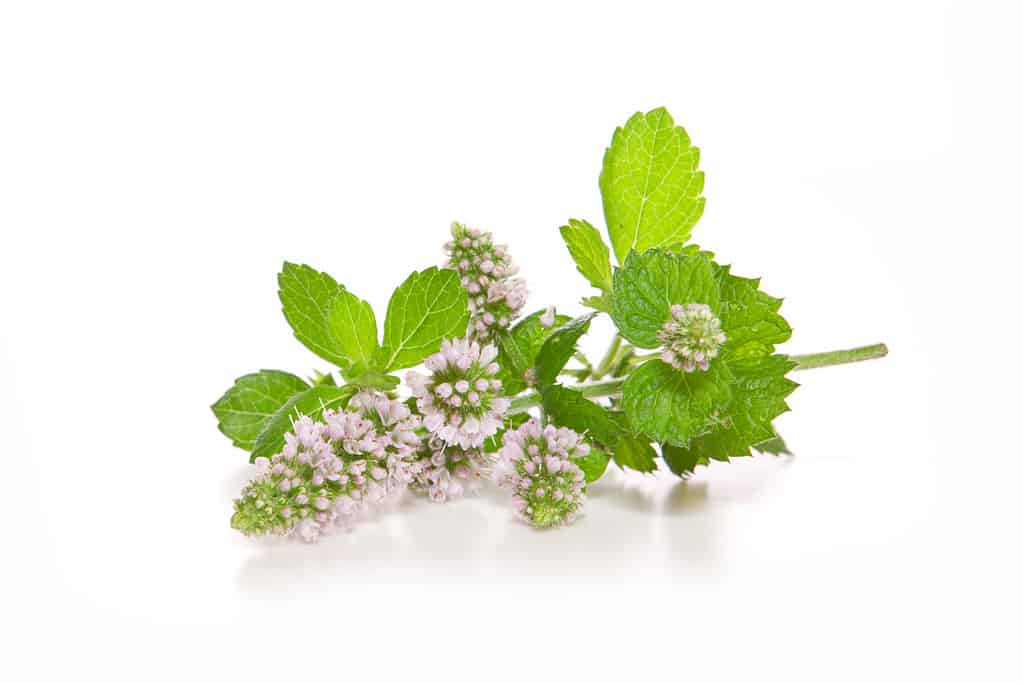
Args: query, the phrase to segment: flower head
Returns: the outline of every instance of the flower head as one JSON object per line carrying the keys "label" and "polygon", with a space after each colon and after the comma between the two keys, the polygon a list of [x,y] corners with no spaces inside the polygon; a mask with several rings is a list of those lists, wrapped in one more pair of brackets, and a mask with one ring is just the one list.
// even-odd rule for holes
{"label": "flower head", "polygon": [[292,432],[285,435],[285,444],[281,451],[270,458],[257,458],[255,478],[244,488],[236,502],[231,526],[248,535],[296,535],[305,541],[314,542],[322,532],[333,526],[350,527],[353,518],[370,504],[403,489],[412,478],[414,469],[413,458],[419,442],[414,432],[420,421],[401,403],[383,396],[365,392],[353,398],[347,411],[326,410],[320,423],[304,415],[295,422]]}
{"label": "flower head", "polygon": [[513,263],[505,245],[495,244],[491,233],[453,223],[451,231],[453,239],[444,246],[448,257],[446,266],[457,271],[468,294],[468,303],[472,316],[470,322],[470,334],[482,340],[490,340],[496,329],[509,327],[511,323],[521,312],[527,297],[525,280],[511,277],[519,271]]}
{"label": "flower head", "polygon": [[460,497],[467,491],[474,493],[478,491],[491,463],[492,457],[480,448],[465,449],[449,445],[437,437],[432,437],[424,442],[419,455],[419,466],[411,486],[415,490],[427,493],[433,502],[443,502]]}
{"label": "flower head", "polygon": [[478,342],[462,339],[444,340],[440,351],[427,358],[425,364],[432,374],[428,376],[413,371],[406,374],[406,381],[416,399],[417,407],[424,417],[423,424],[429,432],[448,445],[468,449],[482,448],[484,440],[496,434],[510,405],[509,400],[501,396],[502,382],[494,377],[498,371],[496,347],[489,344],[481,347]]}
{"label": "flower head", "polygon": [[542,429],[537,419],[531,419],[517,429],[506,432],[495,469],[495,478],[501,486],[512,488],[516,510],[532,525],[538,527],[550,527],[573,522],[583,503],[585,478],[583,472],[571,459],[588,455],[590,448],[575,431],[550,425]]}
{"label": "flower head", "polygon": [[684,305],[675,304],[670,307],[671,317],[658,334],[658,339],[663,345],[662,360],[678,369],[687,372],[704,371],[709,368],[710,360],[717,356],[726,337],[721,328],[721,322],[706,304],[691,303]]}

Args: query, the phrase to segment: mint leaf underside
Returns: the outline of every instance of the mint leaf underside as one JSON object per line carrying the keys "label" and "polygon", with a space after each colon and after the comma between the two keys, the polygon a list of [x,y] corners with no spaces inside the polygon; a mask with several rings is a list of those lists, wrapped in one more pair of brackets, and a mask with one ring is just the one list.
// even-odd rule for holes
{"label": "mint leaf underside", "polygon": [[731,396],[732,373],[724,362],[713,362],[708,371],[688,373],[682,372],[658,360],[651,360],[643,364],[632,373],[623,385],[622,406],[634,431],[647,435],[654,440],[680,446],[686,446],[691,439],[712,430],[717,420],[727,411]]}
{"label": "mint leaf underside", "polygon": [[234,384],[211,408],[217,418],[220,431],[230,438],[235,446],[248,450],[252,448],[257,437],[275,413],[292,396],[309,388],[309,384],[293,374],[277,370],[262,370],[237,378]]}
{"label": "mint leaf underside", "polygon": [[329,408],[338,409],[342,408],[355,392],[357,388],[351,385],[340,387],[322,384],[307,389],[293,396],[274,413],[256,439],[249,461],[254,461],[259,457],[270,457],[279,452],[284,444],[284,435],[292,430],[293,424],[300,416],[308,416],[315,420],[320,419],[325,409]]}
{"label": "mint leaf underside", "polygon": [[414,366],[440,348],[442,340],[465,336],[469,318],[467,295],[455,271],[433,267],[413,273],[395,290],[388,305],[383,340],[383,370],[387,372]]}
{"label": "mint leaf underside", "polygon": [[315,354],[341,367],[345,366],[347,361],[326,329],[330,304],[334,297],[344,289],[330,275],[318,271],[307,265],[301,265],[285,262],[278,277],[279,295],[285,317],[292,328],[297,339]]}
{"label": "mint leaf underside", "polygon": [[669,318],[671,304],[705,303],[715,311],[719,309],[720,297],[719,288],[712,262],[705,255],[676,253],[655,249],[643,253],[633,252],[629,254],[623,267],[615,271],[611,299],[611,316],[623,337],[640,348],[654,348],[660,345],[657,335]]}
{"label": "mint leaf underside", "polygon": [[617,128],[605,153],[600,181],[605,216],[610,239],[619,263],[623,262],[630,250],[642,251],[656,247],[668,247],[685,242],[690,237],[692,229],[703,213],[704,199],[701,195],[705,176],[698,168],[700,153],[682,127],[676,127],[669,113],[662,107],[646,113],[635,113],[622,128]]}
{"label": "mint leaf underside", "polygon": [[349,365],[360,365],[364,367],[370,367],[378,348],[376,319],[371,306],[347,290],[341,290],[329,304],[326,328],[331,342],[347,360]]}
{"label": "mint leaf underside", "polygon": [[605,292],[610,291],[612,274],[609,249],[602,239],[598,230],[585,220],[570,219],[568,224],[561,227],[560,232],[576,265],[577,269],[592,286]]}

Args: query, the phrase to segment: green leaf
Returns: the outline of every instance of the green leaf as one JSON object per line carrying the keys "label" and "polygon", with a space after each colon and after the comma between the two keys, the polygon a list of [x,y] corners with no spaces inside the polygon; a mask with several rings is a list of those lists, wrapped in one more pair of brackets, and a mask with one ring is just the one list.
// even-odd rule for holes
{"label": "green leaf", "polygon": [[615,446],[613,456],[616,463],[622,468],[627,468],[646,473],[656,470],[656,452],[649,442],[633,436],[621,438]]}
{"label": "green leaf", "polygon": [[600,449],[591,447],[590,452],[585,456],[571,459],[584,473],[586,485],[592,483],[599,479],[605,472],[611,457]]}
{"label": "green leaf", "polygon": [[328,308],[327,325],[328,335],[332,343],[347,360],[350,366],[359,365],[370,367],[378,346],[376,321],[374,313],[370,305],[347,290],[342,290],[331,301]]}
{"label": "green leaf", "polygon": [[576,350],[576,342],[588,331],[591,321],[598,313],[590,313],[575,319],[555,329],[544,342],[537,356],[535,365],[538,383],[542,386],[556,383],[559,374]]}
{"label": "green leaf", "polygon": [[345,373],[344,377],[348,384],[354,385],[360,388],[371,388],[386,392],[394,390],[400,383],[399,378],[392,375],[387,374],[374,370],[364,370],[363,366],[359,366],[356,372]]}
{"label": "green leaf", "polygon": [[327,331],[327,322],[330,303],[338,293],[344,290],[330,275],[318,271],[307,265],[301,265],[285,262],[278,277],[279,295],[285,317],[291,326],[297,339],[313,352],[322,358],[343,367],[347,361],[340,349]]}
{"label": "green leaf", "polygon": [[669,444],[662,444],[661,449],[662,458],[667,465],[670,471],[680,477],[686,477],[693,473],[697,465],[707,465],[709,461],[706,457],[701,457],[698,453],[690,449],[673,446]]}
{"label": "green leaf", "polygon": [[357,388],[351,385],[340,387],[328,385],[318,385],[294,395],[275,412],[256,439],[250,458],[254,462],[257,457],[270,457],[279,452],[284,444],[284,435],[292,430],[294,421],[304,415],[316,420],[320,418],[325,409],[342,407],[355,392]]}
{"label": "green leaf", "polygon": [[730,359],[754,358],[773,354],[776,345],[787,341],[791,336],[792,331],[786,320],[778,313],[782,301],[759,290],[759,279],[741,278],[730,273],[730,266],[715,265],[721,296],[720,319],[727,338],[722,350],[722,357]]}
{"label": "green leaf", "polygon": [[727,409],[720,412],[713,430],[693,438],[685,448],[679,448],[674,457],[686,461],[706,462],[710,460],[728,461],[732,458],[752,455],[751,448],[767,452],[786,452],[784,444],[777,436],[772,425],[773,420],[789,409],[785,399],[798,385],[785,376],[796,364],[785,356],[775,355],[769,357],[737,362],[730,364],[734,378],[731,388],[733,399]]}
{"label": "green leaf", "polygon": [[561,227],[560,232],[576,264],[578,270],[590,283],[594,287],[605,292],[611,290],[611,266],[609,249],[602,239],[597,229],[585,220],[570,219],[568,224]]}
{"label": "green leaf", "polygon": [[532,313],[521,320],[509,330],[500,331],[496,338],[500,353],[498,361],[500,369],[496,377],[502,381],[504,396],[515,396],[527,387],[523,374],[535,365],[537,356],[545,340],[558,328],[571,320],[568,316],[556,315],[552,327],[543,326],[540,319],[547,311],[540,310]]}
{"label": "green leaf", "polygon": [[277,370],[262,370],[258,372],[245,375],[236,379],[234,384],[211,408],[217,418],[220,431],[230,438],[235,446],[248,450],[252,448],[256,438],[276,411],[292,396],[309,388],[309,384],[295,375]]}
{"label": "green leaf", "polygon": [[627,433],[612,417],[611,412],[606,408],[588,399],[579,391],[555,384],[543,387],[540,392],[544,410],[556,425],[569,428],[586,435],[601,444],[612,446]]}
{"label": "green leaf", "polygon": [[705,303],[716,313],[720,307],[720,295],[712,262],[702,254],[673,253],[661,250],[651,250],[644,253],[630,252],[623,267],[614,273],[611,301],[612,307],[611,316],[623,337],[640,348],[654,348],[661,345],[656,336],[670,316],[671,304]]}
{"label": "green leaf", "polygon": [[413,273],[394,291],[388,306],[383,339],[383,370],[387,372],[413,366],[440,349],[442,340],[465,336],[469,316],[467,295],[455,271],[433,267]]}
{"label": "green leaf", "polygon": [[699,150],[692,146],[684,128],[675,126],[671,116],[663,107],[644,114],[636,112],[623,127],[615,130],[610,147],[605,152],[600,182],[605,216],[610,238],[619,263],[623,262],[630,249],[641,252],[653,247],[670,247],[687,241],[704,208],[704,199],[701,195],[704,184],[704,174],[698,170]]}
{"label": "green leaf", "polygon": [[782,436],[776,436],[772,438],[755,444],[751,447],[762,453],[776,455],[790,455],[792,454]]}
{"label": "green leaf", "polygon": [[604,293],[599,296],[595,296],[585,297],[581,299],[581,303],[585,306],[601,312],[610,313],[611,309],[611,301],[608,293]]}
{"label": "green leaf", "polygon": [[692,439],[712,430],[731,400],[732,375],[726,363],[717,361],[712,363],[709,370],[702,372],[684,373],[658,360],[651,360],[638,367],[624,383],[622,406],[634,431],[647,435],[658,442],[684,446]]}

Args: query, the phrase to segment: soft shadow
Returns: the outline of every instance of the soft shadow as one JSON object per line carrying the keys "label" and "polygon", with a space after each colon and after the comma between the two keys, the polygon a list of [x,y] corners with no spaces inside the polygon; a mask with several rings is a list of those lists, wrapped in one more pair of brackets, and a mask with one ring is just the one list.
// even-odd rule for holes
{"label": "soft shadow", "polygon": [[690,480],[681,480],[672,487],[665,498],[662,508],[663,513],[671,515],[694,514],[706,509],[709,504],[708,488],[709,490],[709,482]]}

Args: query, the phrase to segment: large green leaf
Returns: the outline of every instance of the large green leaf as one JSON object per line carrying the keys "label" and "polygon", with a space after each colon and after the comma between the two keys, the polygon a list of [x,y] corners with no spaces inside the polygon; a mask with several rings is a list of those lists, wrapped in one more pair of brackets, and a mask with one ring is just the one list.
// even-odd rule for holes
{"label": "large green leaf", "polygon": [[610,291],[611,287],[611,273],[610,252],[596,228],[584,220],[570,219],[568,224],[561,227],[560,232],[576,264],[578,270],[589,282],[592,286],[605,292]]}
{"label": "large green leaf", "polygon": [[385,324],[382,354],[382,369],[386,372],[414,366],[439,349],[443,340],[465,336],[469,316],[467,296],[456,271],[432,267],[420,272],[414,272],[396,289],[389,302]]}
{"label": "large green leaf", "polygon": [[327,332],[333,344],[348,361],[351,366],[370,367],[378,348],[376,319],[371,306],[347,290],[342,290],[331,300],[329,307],[327,321]]}
{"label": "large green leaf", "polygon": [[702,254],[675,253],[657,249],[641,253],[631,252],[623,266],[614,273],[611,301],[611,316],[623,337],[635,345],[644,348],[654,348],[660,345],[657,335],[669,318],[671,304],[705,303],[715,312],[719,310],[720,296],[713,265],[709,258]]}
{"label": "large green leaf", "polygon": [[329,275],[318,271],[307,265],[301,265],[285,262],[278,277],[279,295],[285,317],[291,326],[297,339],[319,356],[342,367],[346,366],[347,360],[328,331],[328,316],[331,302],[344,288]]}
{"label": "large green leaf", "polygon": [[257,437],[249,460],[254,462],[257,457],[270,457],[279,452],[284,444],[284,435],[291,430],[295,421],[301,416],[307,416],[315,420],[319,419],[327,408],[339,409],[344,406],[357,389],[353,385],[337,386],[321,384],[294,395],[275,412]]}
{"label": "large green leaf", "polygon": [[610,238],[619,263],[623,262],[630,250],[642,251],[656,247],[670,247],[687,241],[704,208],[704,199],[701,195],[704,184],[704,174],[698,170],[699,150],[692,145],[683,127],[676,127],[669,113],[662,107],[646,113],[635,113],[622,128],[615,130],[610,147],[605,152],[600,182],[605,216]]}
{"label": "large green leaf", "polygon": [[734,379],[731,386],[732,399],[726,410],[721,411],[711,431],[694,437],[688,444],[677,444],[683,446],[670,452],[677,463],[705,464],[711,460],[727,461],[732,458],[752,455],[751,449],[775,453],[786,452],[785,446],[774,430],[771,422],[789,409],[785,399],[798,385],[785,376],[796,364],[785,356],[775,355],[766,357],[733,362],[730,366]]}
{"label": "large green leaf", "polygon": [[257,437],[278,409],[294,395],[309,388],[309,384],[304,380],[290,373],[277,370],[262,370],[240,377],[211,408],[217,418],[220,431],[230,438],[235,446],[248,450],[252,448]]}
{"label": "large green leaf", "polygon": [[624,383],[622,406],[634,431],[647,435],[658,442],[681,446],[687,445],[691,439],[711,431],[728,409],[731,396],[732,375],[725,362],[713,362],[708,371],[688,373],[682,372],[658,360],[653,360],[645,363],[635,370]]}

